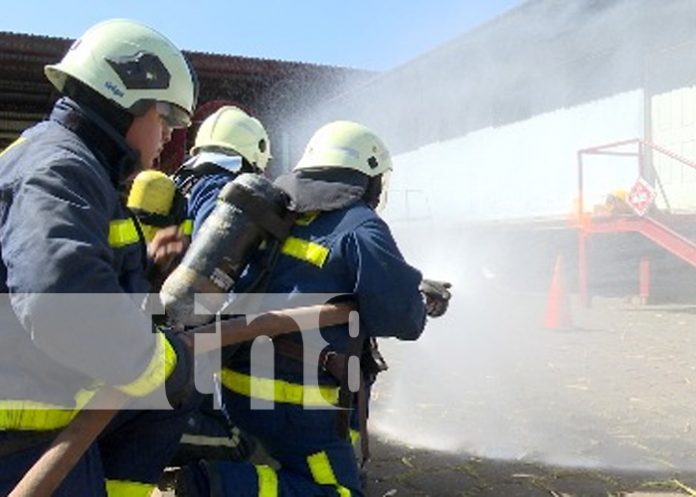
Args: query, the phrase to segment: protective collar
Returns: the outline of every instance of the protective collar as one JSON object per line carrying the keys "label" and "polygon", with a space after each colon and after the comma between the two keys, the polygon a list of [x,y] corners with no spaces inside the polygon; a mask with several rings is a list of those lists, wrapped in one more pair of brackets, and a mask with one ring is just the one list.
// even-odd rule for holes
{"label": "protective collar", "polygon": [[242,156],[233,156],[216,152],[209,152],[203,151],[189,159],[183,166],[187,168],[194,169],[204,164],[214,164],[227,171],[234,174],[239,173],[242,167]]}
{"label": "protective collar", "polygon": [[350,169],[327,168],[325,169],[303,169],[285,174],[276,179],[275,185],[285,191],[290,199],[289,208],[293,211],[299,213],[314,211],[329,211],[341,209],[349,206],[362,198],[365,193],[369,180],[367,176]]}

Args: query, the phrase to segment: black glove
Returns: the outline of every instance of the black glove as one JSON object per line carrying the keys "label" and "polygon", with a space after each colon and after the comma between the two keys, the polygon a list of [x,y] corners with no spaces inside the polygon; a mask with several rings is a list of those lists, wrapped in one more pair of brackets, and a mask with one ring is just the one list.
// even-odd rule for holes
{"label": "black glove", "polygon": [[451,294],[448,289],[451,288],[451,283],[442,281],[423,279],[419,287],[419,289],[425,298],[426,314],[431,317],[438,317],[444,314],[448,307]]}

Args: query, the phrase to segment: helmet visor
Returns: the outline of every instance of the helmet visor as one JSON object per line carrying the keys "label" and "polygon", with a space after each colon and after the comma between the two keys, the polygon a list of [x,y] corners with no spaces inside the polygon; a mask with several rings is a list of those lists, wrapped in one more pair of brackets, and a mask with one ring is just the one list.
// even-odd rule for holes
{"label": "helmet visor", "polygon": [[157,112],[167,125],[171,129],[188,128],[191,124],[191,118],[189,113],[176,105],[169,102],[157,101],[156,104],[156,108]]}

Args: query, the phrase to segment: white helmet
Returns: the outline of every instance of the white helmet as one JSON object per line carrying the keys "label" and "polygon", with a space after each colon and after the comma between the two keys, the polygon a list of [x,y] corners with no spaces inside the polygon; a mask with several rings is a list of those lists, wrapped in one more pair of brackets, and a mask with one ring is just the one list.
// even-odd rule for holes
{"label": "white helmet", "polygon": [[235,106],[223,106],[203,121],[197,133],[194,146],[191,150],[191,155],[197,155],[201,150],[212,148],[238,153],[251,164],[263,171],[271,158],[269,137],[265,129],[259,120],[250,116],[246,112]]}
{"label": "white helmet", "polygon": [[356,170],[370,177],[375,177],[392,169],[392,163],[390,155],[383,142],[368,128],[358,123],[347,121],[336,121],[325,125],[316,132],[309,141],[304,154],[294,169],[297,170],[302,169],[335,167]]}
{"label": "white helmet", "polygon": [[109,100],[137,115],[145,111],[153,102],[170,103],[170,123],[177,127],[188,126],[197,100],[197,81],[194,71],[180,50],[165,37],[156,31],[140,23],[123,19],[113,19],[96,24],[75,41],[60,62],[45,67],[45,75],[57,89],[63,92],[68,75],[81,82]]}

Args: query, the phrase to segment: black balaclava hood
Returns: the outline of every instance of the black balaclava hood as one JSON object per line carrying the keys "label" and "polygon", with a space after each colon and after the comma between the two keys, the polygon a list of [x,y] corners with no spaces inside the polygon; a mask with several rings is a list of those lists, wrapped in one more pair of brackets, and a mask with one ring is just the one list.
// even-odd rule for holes
{"label": "black balaclava hood", "polygon": [[105,165],[115,187],[119,188],[123,187],[124,183],[139,167],[139,153],[126,143],[125,137],[134,119],[131,113],[106,99],[90,88],[72,78],[68,78],[63,92],[65,96],[56,103],[56,108],[76,106],[81,117],[67,120],[62,124],[82,136],[89,136],[88,146],[95,147],[94,153],[104,156],[106,161]]}
{"label": "black balaclava hood", "polygon": [[125,109],[110,101],[89,87],[74,79],[69,77],[66,82],[63,91],[64,94],[79,104],[89,109],[98,115],[115,129],[120,136],[125,137],[134,119],[134,115]]}
{"label": "black balaclava hood", "polygon": [[312,211],[329,211],[341,209],[351,205],[365,196],[370,180],[368,176],[355,170],[344,168],[328,168],[302,169],[285,174],[276,179],[275,184],[287,193],[290,199],[290,209],[295,212],[302,213]]}

